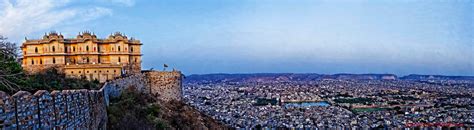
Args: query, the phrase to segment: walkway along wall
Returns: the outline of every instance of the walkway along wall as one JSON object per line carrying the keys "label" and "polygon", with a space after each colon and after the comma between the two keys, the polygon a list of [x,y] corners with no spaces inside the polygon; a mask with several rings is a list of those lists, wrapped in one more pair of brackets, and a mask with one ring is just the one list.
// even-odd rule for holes
{"label": "walkway along wall", "polygon": [[129,87],[133,87],[138,90],[144,93],[156,95],[165,101],[173,99],[181,100],[181,72],[177,71],[165,72],[150,71],[139,74],[133,75],[118,79],[105,83],[103,87],[99,90],[88,90],[84,89],[76,90],[66,90],[49,92],[44,90],[40,90],[33,94],[25,91],[20,91],[11,96],[0,90],[0,129],[29,129],[44,128],[48,129],[57,128],[87,128],[92,129],[105,128],[107,121],[106,107],[108,106],[110,97],[119,97],[122,91]]}

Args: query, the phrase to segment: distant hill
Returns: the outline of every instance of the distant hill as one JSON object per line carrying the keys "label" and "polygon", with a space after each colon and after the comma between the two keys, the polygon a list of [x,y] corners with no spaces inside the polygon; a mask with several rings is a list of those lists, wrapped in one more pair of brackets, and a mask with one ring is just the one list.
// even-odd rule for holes
{"label": "distant hill", "polygon": [[197,82],[248,82],[271,81],[299,81],[320,80],[325,79],[358,80],[411,80],[474,80],[474,76],[455,76],[433,75],[419,75],[413,74],[401,77],[394,74],[349,74],[345,73],[337,74],[326,74],[304,73],[263,73],[241,74],[232,74],[219,73],[215,74],[202,74],[198,75],[196,74],[190,75],[185,78],[184,82],[188,83]]}
{"label": "distant hill", "polygon": [[195,75],[197,74],[186,76],[184,81],[188,83],[193,82],[250,82],[255,81],[253,82],[264,81],[307,81],[311,80],[334,79],[343,79],[348,80],[346,79],[369,80],[393,80],[397,79],[397,76],[393,74],[339,74],[329,75],[310,73],[256,73],[252,74],[209,74]]}
{"label": "distant hill", "polygon": [[404,76],[399,79],[406,80],[474,80],[474,76],[453,76],[437,75],[423,75],[413,74],[409,74],[411,75]]}
{"label": "distant hill", "polygon": [[333,75],[325,75],[324,79],[343,79],[347,80],[351,79],[362,80],[393,80],[397,79],[397,76],[393,74],[335,74]]}

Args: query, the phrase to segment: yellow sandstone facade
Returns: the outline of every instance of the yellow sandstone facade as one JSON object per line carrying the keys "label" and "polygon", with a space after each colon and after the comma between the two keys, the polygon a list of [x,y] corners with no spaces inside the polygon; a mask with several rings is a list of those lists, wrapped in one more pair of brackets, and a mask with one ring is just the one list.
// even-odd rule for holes
{"label": "yellow sandstone facade", "polygon": [[95,34],[88,32],[79,33],[75,38],[64,38],[63,35],[53,32],[44,35],[42,39],[29,40],[25,38],[25,42],[22,44],[21,49],[23,53],[22,66],[27,73],[36,73],[41,72],[45,69],[52,67],[56,67],[61,72],[65,74],[69,77],[75,77],[77,78],[84,77],[89,80],[97,80],[101,82],[104,82],[124,74],[129,74],[140,73],[141,69],[141,47],[142,43],[138,40],[128,37],[118,32],[111,35],[107,38],[103,39],[98,39]]}

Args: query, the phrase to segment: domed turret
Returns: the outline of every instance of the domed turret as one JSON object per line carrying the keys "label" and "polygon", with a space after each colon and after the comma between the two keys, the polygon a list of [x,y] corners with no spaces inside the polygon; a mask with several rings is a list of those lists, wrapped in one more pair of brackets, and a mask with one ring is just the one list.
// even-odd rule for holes
{"label": "domed turret", "polygon": [[49,39],[48,35],[47,34],[46,32],[43,37],[43,39]]}

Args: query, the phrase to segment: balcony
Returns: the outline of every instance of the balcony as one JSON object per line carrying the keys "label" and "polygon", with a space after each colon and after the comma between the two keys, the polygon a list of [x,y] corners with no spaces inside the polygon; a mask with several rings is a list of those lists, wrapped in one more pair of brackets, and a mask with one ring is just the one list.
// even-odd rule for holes
{"label": "balcony", "polygon": [[66,69],[70,69],[85,68],[123,68],[121,67],[125,64],[66,64],[65,67]]}

